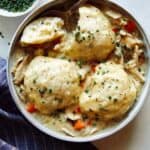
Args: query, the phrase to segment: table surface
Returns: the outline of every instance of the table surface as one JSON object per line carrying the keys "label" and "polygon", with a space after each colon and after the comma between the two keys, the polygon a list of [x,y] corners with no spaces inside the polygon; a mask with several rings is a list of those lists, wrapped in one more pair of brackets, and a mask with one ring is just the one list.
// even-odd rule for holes
{"label": "table surface", "polygon": [[[93,142],[100,150],[148,150],[150,146],[150,116],[149,118],[150,110],[149,108],[150,104],[150,99],[149,101],[150,96],[149,95],[142,109],[135,119],[126,127],[124,129],[117,133],[105,139]],[[150,7],[150,1],[148,0],[111,0],[116,2],[131,12],[139,22],[145,30],[149,39],[150,39],[150,18],[149,20],[150,14],[150,10],[149,5]],[[0,17],[0,32],[2,31],[4,35],[4,39],[0,38],[0,56],[7,58],[8,51],[9,47],[9,43],[13,35],[13,34],[20,23],[24,18],[25,17],[16,18],[18,19]],[[41,4],[42,3],[48,0],[41,0]]]}

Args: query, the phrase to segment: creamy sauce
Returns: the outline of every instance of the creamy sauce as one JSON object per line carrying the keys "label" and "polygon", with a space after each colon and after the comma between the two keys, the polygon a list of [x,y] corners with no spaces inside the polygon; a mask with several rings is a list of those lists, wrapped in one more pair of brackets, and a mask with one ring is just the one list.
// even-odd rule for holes
{"label": "creamy sauce", "polygon": [[[41,24],[38,34],[43,36],[43,39],[40,39],[40,43],[35,44],[38,38],[37,33],[33,33],[38,29],[32,31],[32,36],[36,35],[35,40],[31,40],[28,38],[29,34],[23,34],[22,44],[18,51],[23,52],[23,56],[28,54],[30,57],[27,65],[22,59],[13,69],[14,82],[16,85],[17,92],[27,108],[28,111],[40,122],[46,127],[73,137],[82,137],[97,133],[104,129],[115,125],[125,117],[134,106],[144,83],[147,65],[144,48],[144,44],[141,39],[140,34],[134,22],[120,13],[105,9],[99,12],[99,10],[92,6],[87,6],[82,9],[86,11],[85,16],[81,8],[82,16],[79,25],[75,31],[71,34],[60,28],[63,26],[62,22],[57,18],[53,23],[47,17],[47,22],[58,28],[59,26],[59,31],[54,31],[46,25]],[[88,20],[90,9],[94,12],[92,17],[89,19],[94,26],[94,16],[97,20],[96,28],[104,28],[104,32],[98,29],[91,34],[91,26],[87,26],[83,19]],[[15,76],[22,72],[23,70],[24,72],[23,80],[15,81]],[[104,25],[98,25],[101,21],[97,15],[98,13],[104,20]],[[57,41],[51,42],[57,37],[54,33],[60,31]],[[90,45],[87,44],[87,39],[90,33]],[[37,79],[30,81],[36,73],[37,72]],[[41,69],[46,68],[41,73],[37,68]],[[35,59],[42,59],[34,64]],[[26,66],[25,70],[22,65],[23,61]],[[107,36],[105,30],[111,32]],[[34,26],[39,25],[35,20]],[[33,24],[29,24],[30,28],[32,28]],[[102,51],[107,47],[108,51]],[[30,32],[29,28],[24,31]],[[48,32],[52,33],[49,38]],[[105,43],[105,45],[101,45],[100,42]],[[98,55],[97,54],[101,47],[102,48]],[[85,29],[87,33],[81,31]],[[70,71],[66,70],[69,66]],[[105,29],[107,25],[109,29]],[[43,67],[41,63],[39,63],[43,61]],[[59,65],[59,60],[62,62]],[[61,23],[60,27],[58,24]]]}

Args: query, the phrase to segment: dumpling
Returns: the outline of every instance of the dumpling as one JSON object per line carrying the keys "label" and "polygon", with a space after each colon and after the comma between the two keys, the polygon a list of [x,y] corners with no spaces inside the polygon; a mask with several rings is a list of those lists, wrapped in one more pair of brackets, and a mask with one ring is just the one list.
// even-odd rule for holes
{"label": "dumpling", "polygon": [[46,42],[50,42],[54,40],[63,36],[64,34],[64,30],[62,28],[64,24],[64,22],[61,18],[55,17],[42,17],[44,18],[40,18],[30,23],[24,30],[20,41],[22,45],[35,44],[42,44]]}
{"label": "dumpling", "polygon": [[29,101],[34,103],[36,108],[41,112],[45,114],[49,114],[55,110],[63,108],[67,106],[75,103],[78,101],[80,92],[80,80],[78,72],[78,67],[74,62],[70,62],[67,60],[51,58],[42,56],[38,56],[33,59],[29,65],[25,73],[24,82],[25,92]]}
{"label": "dumpling", "polygon": [[122,66],[117,64],[106,63],[102,63],[96,67],[96,71],[93,75],[88,78],[85,84],[85,88],[83,93],[81,94],[79,102],[81,108],[83,112],[87,112],[90,114],[96,114],[102,119],[108,120],[111,119],[115,118],[119,118],[125,114],[131,107],[133,104],[136,98],[137,94],[136,88],[134,82],[130,76],[124,71]]}
{"label": "dumpling", "polygon": [[95,7],[90,5],[86,5],[79,8],[79,18],[77,26],[75,30],[74,31],[64,35],[62,42],[60,44],[56,45],[55,50],[58,50],[65,53],[65,55],[67,55],[74,59],[93,60],[100,60],[104,59],[110,54],[114,47],[114,43],[115,35],[113,31],[110,23],[108,19],[99,9]]}

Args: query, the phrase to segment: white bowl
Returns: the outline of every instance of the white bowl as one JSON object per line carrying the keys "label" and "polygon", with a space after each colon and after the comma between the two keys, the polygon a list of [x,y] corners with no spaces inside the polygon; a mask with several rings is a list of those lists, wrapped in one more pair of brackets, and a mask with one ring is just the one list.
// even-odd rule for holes
{"label": "white bowl", "polygon": [[26,10],[22,12],[10,12],[6,10],[0,8],[0,16],[9,17],[17,17],[22,16],[27,14],[35,8],[39,2],[39,0],[35,0],[31,6]]}
{"label": "white bowl", "polygon": [[39,122],[29,113],[25,110],[24,106],[18,96],[16,92],[15,87],[13,82],[13,78],[11,73],[11,69],[13,65],[14,58],[15,48],[14,48],[17,41],[20,37],[20,35],[28,23],[30,22],[47,10],[52,9],[53,6],[57,6],[64,5],[63,0],[58,0],[56,1],[47,3],[36,10],[29,15],[22,23],[17,30],[12,40],[9,53],[7,71],[7,77],[10,91],[13,98],[18,108],[28,121],[38,129],[44,133],[55,138],[67,141],[76,142],[85,142],[97,140],[111,135],[117,132],[123,128],[130,122],[132,121],[140,110],[143,105],[144,102],[147,97],[149,91],[150,83],[150,77],[149,79],[150,73],[150,49],[146,34],[137,21],[133,16],[121,7],[114,3],[109,1],[104,0],[98,1],[100,0],[89,0],[90,2],[110,7],[119,11],[127,15],[133,20],[134,20],[136,24],[138,29],[140,32],[144,42],[146,51],[146,57],[148,61],[148,65],[146,77],[146,81],[141,92],[141,93],[133,107],[125,118],[120,122],[114,126],[110,127],[112,128],[107,128],[101,131],[96,133],[96,134],[85,137],[70,137],[66,135],[64,135],[60,133],[47,128]]}

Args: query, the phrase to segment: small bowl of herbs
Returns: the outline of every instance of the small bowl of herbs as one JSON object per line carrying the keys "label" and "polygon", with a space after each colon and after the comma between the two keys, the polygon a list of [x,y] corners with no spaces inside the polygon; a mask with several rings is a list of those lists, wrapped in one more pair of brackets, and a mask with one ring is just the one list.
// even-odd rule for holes
{"label": "small bowl of herbs", "polygon": [[39,2],[39,0],[0,0],[0,16],[11,17],[15,17],[24,15],[28,13],[36,7],[36,6]]}

